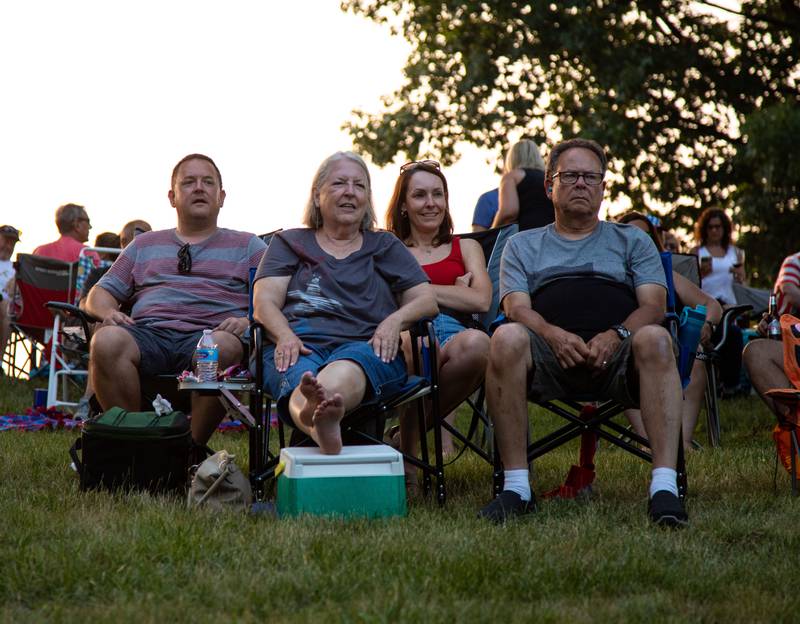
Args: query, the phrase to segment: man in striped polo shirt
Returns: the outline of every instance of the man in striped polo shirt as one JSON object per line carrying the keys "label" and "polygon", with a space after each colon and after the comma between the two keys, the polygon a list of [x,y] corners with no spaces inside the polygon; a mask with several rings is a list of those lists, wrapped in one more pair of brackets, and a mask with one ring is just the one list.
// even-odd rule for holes
{"label": "man in striped polo shirt", "polygon": [[[104,410],[117,406],[130,410],[140,410],[139,370],[148,374],[173,374],[191,368],[194,350],[204,329],[214,329],[213,337],[219,348],[220,370],[241,361],[244,351],[241,339],[247,327],[249,269],[257,267],[266,246],[256,235],[217,227],[217,219],[225,198],[220,171],[210,158],[201,154],[190,154],[174,167],[168,199],[177,212],[178,225],[175,229],[147,232],[138,236],[125,248],[111,268],[91,290],[86,303],[86,310],[103,321],[103,326],[95,333],[91,343],[90,374],[98,400]],[[205,444],[223,415],[216,397],[196,397],[193,402],[192,434],[196,443]],[[122,305],[130,307],[130,315],[120,311]]]}

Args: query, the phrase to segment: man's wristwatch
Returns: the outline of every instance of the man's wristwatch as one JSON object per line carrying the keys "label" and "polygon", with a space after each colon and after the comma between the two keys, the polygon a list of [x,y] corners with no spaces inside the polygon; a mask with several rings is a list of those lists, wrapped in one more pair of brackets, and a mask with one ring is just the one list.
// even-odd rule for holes
{"label": "man's wristwatch", "polygon": [[619,338],[623,341],[631,336],[631,332],[622,324],[618,324],[611,327],[612,330],[615,331]]}

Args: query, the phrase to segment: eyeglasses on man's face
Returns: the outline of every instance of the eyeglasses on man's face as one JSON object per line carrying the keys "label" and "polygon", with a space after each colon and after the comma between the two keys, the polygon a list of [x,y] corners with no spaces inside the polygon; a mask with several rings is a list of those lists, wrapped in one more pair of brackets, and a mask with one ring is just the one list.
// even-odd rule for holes
{"label": "eyeglasses on man's face", "polygon": [[400,175],[407,171],[415,169],[419,167],[427,167],[432,168],[438,171],[441,169],[440,162],[433,160],[419,160],[415,161],[410,161],[404,164],[400,168]]}
{"label": "eyeglasses on man's face", "polygon": [[602,173],[594,172],[560,171],[553,174],[552,178],[558,178],[562,184],[571,185],[576,184],[579,178],[583,178],[585,184],[592,186],[599,185],[603,180],[604,175]]}
{"label": "eyeglasses on man's face", "polygon": [[192,258],[190,252],[190,244],[186,243],[178,249],[177,255],[178,263],[177,267],[180,274],[188,274],[191,272],[192,264]]}
{"label": "eyeglasses on man's face", "polygon": [[90,220],[88,217],[79,217],[78,216],[77,221],[81,222],[85,222],[90,229],[92,228]]}

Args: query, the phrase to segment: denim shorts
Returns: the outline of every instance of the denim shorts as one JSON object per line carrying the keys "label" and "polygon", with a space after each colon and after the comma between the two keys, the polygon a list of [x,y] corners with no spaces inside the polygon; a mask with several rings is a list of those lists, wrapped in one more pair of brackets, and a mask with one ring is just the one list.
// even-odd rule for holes
{"label": "denim shorts", "polygon": [[130,333],[140,351],[140,371],[148,375],[175,374],[190,369],[196,346],[202,335],[202,331],[183,331],[172,329],[138,324],[136,325],[118,325]]}
{"label": "denim shorts", "polygon": [[[191,370],[195,351],[202,334],[202,330],[186,331],[141,324],[134,325],[118,325],[130,333],[140,351],[140,361],[139,370],[145,375],[178,374],[186,370]],[[243,347],[243,355],[249,340],[249,328],[238,338]]]}
{"label": "denim shorts", "polygon": [[338,360],[349,360],[355,362],[364,372],[367,382],[367,387],[363,403],[379,400],[382,395],[391,395],[397,392],[405,385],[407,378],[406,368],[403,356],[400,352],[391,362],[385,363],[375,355],[372,346],[365,342],[349,342],[334,348],[326,348],[304,343],[313,353],[306,355],[301,354],[295,364],[283,373],[278,372],[274,363],[274,344],[265,348],[264,357],[264,390],[270,394],[276,402],[279,416],[287,424],[295,426],[288,412],[288,404],[291,393],[299,384],[303,374],[309,370],[315,375],[327,365]]}
{"label": "denim shorts", "polygon": [[436,337],[440,347],[444,347],[444,345],[456,335],[467,328],[453,317],[443,313],[439,313],[433,320],[433,326]]}

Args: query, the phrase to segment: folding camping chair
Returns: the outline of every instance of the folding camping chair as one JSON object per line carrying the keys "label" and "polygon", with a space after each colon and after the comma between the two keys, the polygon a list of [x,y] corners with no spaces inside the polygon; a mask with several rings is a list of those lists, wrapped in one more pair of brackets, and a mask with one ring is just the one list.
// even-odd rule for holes
{"label": "folding camping chair", "polygon": [[[77,315],[65,308],[60,301],[50,301],[45,305],[54,316],[52,338],[50,343],[47,406],[76,408],[80,403],[69,399],[69,388],[80,389],[83,385],[74,379],[85,380],[88,376],[88,366],[90,331],[86,316]],[[122,251],[117,248],[87,247],[81,250],[77,264],[76,284],[84,280],[94,266],[86,252],[94,252],[118,255]],[[76,306],[80,297],[80,291],[76,287],[73,299]],[[69,325],[69,319],[77,318],[78,324]]]}
{"label": "folding camping chair", "polygon": [[49,258],[30,254],[18,254],[15,263],[16,273],[15,292],[11,307],[11,335],[3,359],[4,368],[10,376],[18,378],[28,378],[47,361],[46,347],[54,332],[56,321],[55,316],[45,307],[49,301],[70,302],[74,298],[77,262],[72,264]]}
{"label": "folding camping chair", "polygon": [[[743,303],[726,308],[715,333],[712,337],[712,349],[697,353],[697,359],[706,363],[707,383],[705,394],[705,403],[708,441],[710,446],[716,447],[721,445],[721,428],[719,415],[718,394],[719,361],[721,357],[721,352],[728,339],[730,325],[738,316],[753,309],[751,304]],[[701,280],[698,256],[691,254],[678,254],[672,253],[672,269],[697,286],[701,287]]]}
{"label": "folding camping chair", "polygon": [[[492,324],[498,316],[500,267],[503,249],[509,238],[518,232],[518,225],[516,223],[483,231],[460,234],[461,238],[474,240],[480,244],[486,261],[487,269],[492,285],[492,299],[487,313],[474,315],[475,319],[488,333]],[[474,397],[468,398],[466,402],[472,413],[466,434],[442,418],[442,426],[457,441],[462,445],[461,450],[447,464],[454,462],[467,448],[491,465],[493,461],[493,427],[485,409],[485,388],[483,383]]]}
{"label": "folding camping chair", "polygon": [[780,459],[790,474],[792,496],[798,496],[798,473],[800,473],[800,443],[798,439],[798,430],[800,430],[800,323],[796,317],[790,314],[785,314],[780,317],[784,372],[791,386],[787,388],[771,388],[764,393],[766,397],[788,408],[788,414],[778,417],[778,422],[773,432],[778,454],[776,458],[776,485],[777,483],[777,464]]}

